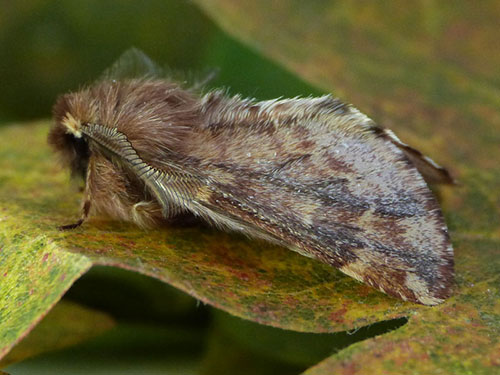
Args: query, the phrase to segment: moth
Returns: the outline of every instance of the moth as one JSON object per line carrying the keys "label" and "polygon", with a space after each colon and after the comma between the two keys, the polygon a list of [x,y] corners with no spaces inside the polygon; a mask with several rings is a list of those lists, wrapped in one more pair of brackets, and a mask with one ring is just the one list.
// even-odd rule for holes
{"label": "moth", "polygon": [[348,275],[394,297],[427,305],[435,305],[450,296],[453,279],[453,250],[441,210],[427,183],[452,183],[453,179],[448,172],[418,151],[402,142],[389,130],[381,128],[354,107],[330,96],[259,101],[226,94],[222,89],[203,93],[197,88],[189,88],[159,74],[160,69],[141,52],[134,50],[125,54],[103,78],[82,90],[60,96],[53,109],[54,123],[47,140],[74,175],[83,177],[85,183],[80,220],[64,229],[76,228],[93,214],[106,214],[116,219],[133,222],[142,227],[156,227],[188,212],[218,227],[270,241],[333,266]]}

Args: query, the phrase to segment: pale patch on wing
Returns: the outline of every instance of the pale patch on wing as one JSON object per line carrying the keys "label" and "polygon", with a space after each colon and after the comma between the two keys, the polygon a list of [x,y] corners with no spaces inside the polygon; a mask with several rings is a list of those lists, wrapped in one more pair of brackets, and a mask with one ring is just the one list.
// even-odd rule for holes
{"label": "pale patch on wing", "polygon": [[406,275],[405,286],[414,293],[417,298],[422,304],[427,305],[436,305],[444,300],[434,297],[430,294],[426,283],[422,280],[414,273],[407,273]]}

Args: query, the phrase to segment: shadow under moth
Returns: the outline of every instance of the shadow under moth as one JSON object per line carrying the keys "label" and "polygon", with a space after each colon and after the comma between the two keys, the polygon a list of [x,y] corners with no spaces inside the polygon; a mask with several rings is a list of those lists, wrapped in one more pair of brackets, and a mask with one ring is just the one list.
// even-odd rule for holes
{"label": "shadow under moth", "polygon": [[450,295],[453,278],[453,251],[440,208],[426,183],[453,183],[448,172],[418,151],[401,142],[391,131],[382,128],[352,106],[330,96],[259,101],[229,95],[220,90],[202,94],[198,88],[186,87],[162,76],[159,68],[140,51],[132,50],[127,53],[97,82],[79,91],[61,96],[53,108],[55,122],[49,134],[49,142],[74,175],[82,175],[85,183],[80,221],[64,229],[76,228],[92,214],[106,214],[116,219],[130,221],[142,227],[152,227],[164,224],[179,215],[190,213],[220,228],[237,231],[282,245],[301,254],[325,262],[352,277],[397,298],[428,305],[440,303]]}

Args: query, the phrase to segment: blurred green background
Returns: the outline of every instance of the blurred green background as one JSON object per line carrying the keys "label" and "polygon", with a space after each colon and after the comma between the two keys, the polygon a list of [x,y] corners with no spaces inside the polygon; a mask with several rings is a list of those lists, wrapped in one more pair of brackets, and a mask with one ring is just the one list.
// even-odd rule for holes
{"label": "blurred green background", "polygon": [[3,0],[0,15],[0,78],[0,123],[24,119],[42,118],[50,116],[50,109],[57,95],[80,87],[84,84],[91,82],[126,50],[133,46],[139,48],[160,64],[165,64],[171,69],[196,73],[211,68],[219,68],[220,73],[211,85],[229,87],[231,91],[261,98],[268,98],[284,95],[307,95],[319,92],[230,38],[218,29],[193,3],[183,0],[154,0],[140,1],[122,0],[46,1],[40,0],[12,1]]}

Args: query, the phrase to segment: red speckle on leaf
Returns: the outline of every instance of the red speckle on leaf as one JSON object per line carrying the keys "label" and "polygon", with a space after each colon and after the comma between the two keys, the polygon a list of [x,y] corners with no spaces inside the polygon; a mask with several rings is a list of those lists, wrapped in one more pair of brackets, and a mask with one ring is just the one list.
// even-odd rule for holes
{"label": "red speckle on leaf", "polygon": [[111,249],[109,248],[100,248],[95,250],[95,254],[96,254],[100,255],[105,254],[111,251]]}
{"label": "red speckle on leaf", "polygon": [[419,359],[422,362],[429,361],[430,359],[430,357],[428,353],[426,352],[424,352],[420,354]]}
{"label": "red speckle on leaf", "polygon": [[43,256],[42,261],[44,263],[46,262],[49,256],[48,252],[47,254],[46,252]]}
{"label": "red speckle on leaf", "polygon": [[250,275],[249,277],[248,273],[242,272],[234,272],[235,275],[241,280],[246,281],[250,280]]}
{"label": "red speckle on leaf", "polygon": [[287,296],[284,302],[287,306],[294,307],[298,304],[298,303],[297,299],[292,296]]}
{"label": "red speckle on leaf", "polygon": [[228,297],[236,299],[238,298],[238,295],[235,293],[231,291],[227,291],[226,294]]}
{"label": "red speckle on leaf", "polygon": [[341,374],[344,375],[355,375],[357,372],[357,367],[355,363],[353,362],[343,362],[342,365],[342,370]]}
{"label": "red speckle on leaf", "polygon": [[448,327],[446,331],[447,335],[456,335],[460,333],[460,331],[455,327]]}
{"label": "red speckle on leaf", "polygon": [[[399,343],[399,347],[401,351],[401,355],[393,359],[396,365],[396,366],[401,367],[407,362],[408,362],[408,358],[412,356],[413,352],[413,351],[408,342],[407,341]],[[386,352],[391,352],[392,350],[392,345],[391,348],[386,350],[388,351]]]}
{"label": "red speckle on leaf", "polygon": [[[500,367],[500,356],[493,354],[492,354],[490,358],[490,364],[491,366]],[[500,344],[498,349],[500,350]],[[498,354],[498,351],[497,352]]]}
{"label": "red speckle on leaf", "polygon": [[370,287],[365,285],[360,285],[357,292],[358,295],[365,297],[373,293],[373,288]]}
{"label": "red speckle on leaf", "polygon": [[259,315],[263,314],[267,312],[267,306],[263,304],[258,304],[254,306],[253,306],[252,310],[255,314]]}
{"label": "red speckle on leaf", "polygon": [[444,314],[450,316],[456,316],[458,310],[459,312],[460,308],[461,307],[454,305],[449,305],[451,306],[447,306],[443,307],[442,312]]}
{"label": "red speckle on leaf", "polygon": [[343,317],[347,311],[347,309],[344,305],[341,309],[335,311],[330,314],[330,319],[335,322],[339,323],[343,323],[344,321]]}

